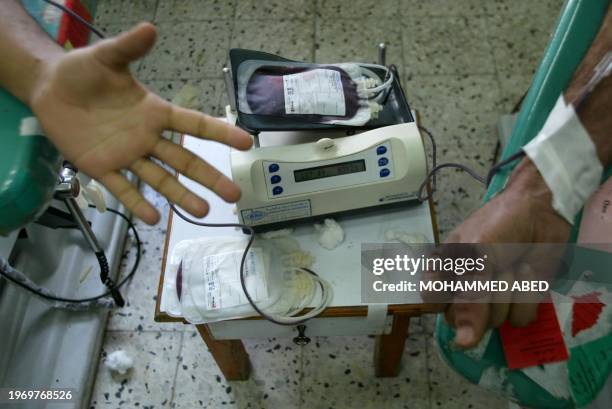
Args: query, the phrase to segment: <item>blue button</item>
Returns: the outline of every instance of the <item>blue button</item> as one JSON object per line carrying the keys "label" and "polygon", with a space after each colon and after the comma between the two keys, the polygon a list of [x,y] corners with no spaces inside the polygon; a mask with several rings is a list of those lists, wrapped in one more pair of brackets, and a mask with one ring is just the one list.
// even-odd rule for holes
{"label": "blue button", "polygon": [[272,184],[276,184],[280,182],[281,180],[281,176],[277,175],[273,175],[270,180]]}
{"label": "blue button", "polygon": [[390,174],[390,170],[386,168],[382,168],[384,169],[381,169],[379,175],[380,173],[380,177],[386,177]]}
{"label": "blue button", "polygon": [[381,155],[386,153],[387,152],[387,148],[384,146],[379,146],[376,151],[378,155]]}
{"label": "blue button", "polygon": [[283,188],[280,186],[275,186],[272,191],[273,195],[279,195],[283,192]]}
{"label": "blue button", "polygon": [[388,164],[388,159],[385,157],[381,157],[383,158],[379,158],[378,163],[379,166],[384,166]]}
{"label": "blue button", "polygon": [[272,173],[277,172],[279,169],[279,165],[274,163],[269,165],[269,172]]}

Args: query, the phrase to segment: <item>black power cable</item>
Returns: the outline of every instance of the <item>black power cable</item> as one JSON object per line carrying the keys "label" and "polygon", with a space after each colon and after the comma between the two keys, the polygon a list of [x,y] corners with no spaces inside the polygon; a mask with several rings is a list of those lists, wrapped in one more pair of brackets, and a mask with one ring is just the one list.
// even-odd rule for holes
{"label": "black power cable", "polygon": [[[432,133],[425,127],[419,124],[418,128],[426,134],[429,138],[431,143],[432,149],[432,167],[436,169],[437,163],[437,147],[435,139]],[[435,192],[437,187],[437,178],[435,173],[433,174],[432,183],[432,191]]]}
{"label": "black power cable", "polygon": [[488,187],[495,174],[505,166],[514,161],[525,156],[525,152],[521,150],[493,166],[489,171],[486,177],[483,177],[479,175],[472,169],[465,165],[451,162],[438,165],[432,168],[421,185],[418,192],[418,200],[422,202],[429,199],[429,196],[425,197],[422,196],[424,190],[433,176],[435,178],[436,173],[441,169],[451,167],[460,169],[464,171],[486,187]]}
{"label": "black power cable", "polygon": [[[32,287],[15,279],[7,274],[2,270],[0,270],[0,275],[13,283],[38,296],[51,301],[55,301],[71,303],[81,303],[95,301],[112,295],[112,289],[99,295],[95,296],[78,299],[56,296],[43,293]],[[142,244],[137,231],[131,220],[124,214],[114,209],[108,208],[107,211],[115,214],[122,218],[127,223],[129,228],[132,232],[136,241],[137,252],[135,261],[129,274],[116,285],[117,290],[127,283],[134,275],[138,268],[141,257],[141,248]]]}

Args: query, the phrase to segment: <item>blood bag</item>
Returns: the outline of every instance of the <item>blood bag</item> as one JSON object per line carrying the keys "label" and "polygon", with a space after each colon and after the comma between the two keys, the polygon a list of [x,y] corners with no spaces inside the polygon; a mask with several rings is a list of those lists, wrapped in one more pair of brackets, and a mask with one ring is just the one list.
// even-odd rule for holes
{"label": "blood bag", "polygon": [[[257,315],[244,293],[240,278],[240,266],[248,239],[243,237],[209,237],[197,239],[180,241],[173,249],[169,267],[172,272],[164,284],[172,287],[168,293],[174,301],[174,314],[182,317],[191,323],[199,324],[246,317]],[[319,287],[316,279],[300,269],[304,260],[313,260],[302,253],[297,242],[289,237],[275,239],[263,240],[257,239],[246,255],[244,269],[245,284],[252,299],[261,310],[273,315],[291,317],[310,305]],[[302,257],[296,257],[296,253],[301,253]],[[326,306],[331,300],[325,300]]]}
{"label": "blood bag", "polygon": [[[392,74],[386,67],[370,64],[347,63],[333,64],[316,64],[280,61],[249,60],[239,65],[237,82],[238,110],[242,113],[281,118],[289,118],[295,122],[306,123],[337,124],[355,126],[360,126],[377,117],[378,113],[382,108],[380,102],[386,91],[391,85],[393,80]],[[387,76],[382,78],[369,68],[383,69]]]}

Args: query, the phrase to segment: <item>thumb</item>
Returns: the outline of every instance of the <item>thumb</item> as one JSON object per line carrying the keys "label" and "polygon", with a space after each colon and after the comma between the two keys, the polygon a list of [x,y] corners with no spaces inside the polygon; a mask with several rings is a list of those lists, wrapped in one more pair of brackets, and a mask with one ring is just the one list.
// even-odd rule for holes
{"label": "thumb", "polygon": [[117,68],[124,68],[131,62],[141,58],[148,53],[155,43],[157,33],[155,27],[149,23],[141,23],[134,28],[115,37],[100,42],[93,46],[95,55],[105,64]]}
{"label": "thumb", "polygon": [[487,329],[489,320],[490,306],[488,303],[456,303],[451,306],[454,310],[454,325],[456,329],[455,344],[461,348],[472,348],[477,346]]}

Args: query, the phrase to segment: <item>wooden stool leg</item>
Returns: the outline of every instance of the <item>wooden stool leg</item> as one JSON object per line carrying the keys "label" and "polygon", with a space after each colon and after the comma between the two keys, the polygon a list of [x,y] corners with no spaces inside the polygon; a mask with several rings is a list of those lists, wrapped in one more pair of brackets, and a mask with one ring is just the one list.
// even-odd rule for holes
{"label": "wooden stool leg", "polygon": [[247,353],[241,340],[215,340],[212,336],[206,324],[196,325],[197,330],[209,349],[224,377],[229,381],[248,380],[250,373],[250,361]]}
{"label": "wooden stool leg", "polygon": [[392,330],[389,334],[380,335],[376,337],[374,356],[375,373],[377,377],[395,377],[399,374],[400,363],[403,353],[406,339],[408,335],[410,316],[406,315],[394,315]]}

